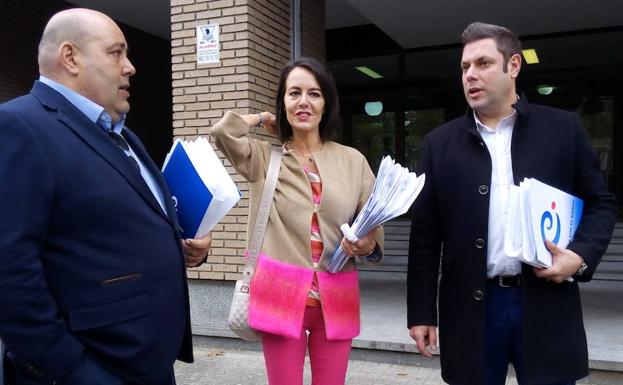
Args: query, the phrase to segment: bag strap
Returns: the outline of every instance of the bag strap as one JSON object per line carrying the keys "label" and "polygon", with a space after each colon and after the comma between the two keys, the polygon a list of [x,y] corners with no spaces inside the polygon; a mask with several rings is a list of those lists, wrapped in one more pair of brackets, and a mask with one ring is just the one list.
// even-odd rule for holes
{"label": "bag strap", "polygon": [[243,272],[243,281],[249,285],[252,277],[253,277],[258,255],[260,253],[264,238],[270,210],[278,177],[283,151],[282,147],[272,147],[269,164],[257,216],[254,227],[250,244],[248,261]]}

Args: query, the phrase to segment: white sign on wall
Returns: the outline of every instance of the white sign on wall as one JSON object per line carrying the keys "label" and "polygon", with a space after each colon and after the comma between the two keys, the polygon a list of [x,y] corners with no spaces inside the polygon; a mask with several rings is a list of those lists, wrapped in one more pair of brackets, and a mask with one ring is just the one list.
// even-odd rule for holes
{"label": "white sign on wall", "polygon": [[220,59],[219,42],[219,24],[211,24],[213,25],[196,26],[197,52],[197,64],[204,64],[219,63]]}

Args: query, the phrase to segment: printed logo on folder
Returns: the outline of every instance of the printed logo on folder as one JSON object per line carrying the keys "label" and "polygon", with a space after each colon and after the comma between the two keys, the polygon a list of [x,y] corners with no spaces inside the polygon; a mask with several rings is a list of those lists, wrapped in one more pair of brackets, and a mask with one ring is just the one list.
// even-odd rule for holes
{"label": "printed logo on folder", "polygon": [[[545,211],[541,217],[541,240],[544,242],[549,239],[557,245],[560,239],[560,217],[558,213],[554,212],[556,217],[555,226],[554,225],[553,215],[551,211]],[[546,235],[546,230],[551,232],[553,227],[553,237],[550,236],[549,238]],[[554,200],[551,205],[552,211],[556,209],[556,204]]]}

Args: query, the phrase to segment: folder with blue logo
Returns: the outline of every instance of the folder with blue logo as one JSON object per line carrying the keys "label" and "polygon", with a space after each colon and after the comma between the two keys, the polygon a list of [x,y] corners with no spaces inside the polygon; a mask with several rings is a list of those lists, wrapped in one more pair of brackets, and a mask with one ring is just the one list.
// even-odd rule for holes
{"label": "folder with blue logo", "polygon": [[581,220],[584,201],[568,193],[532,178],[526,178],[517,186],[511,186],[508,218],[504,244],[505,252],[508,256],[520,258],[524,262],[537,267],[552,267],[552,257],[545,244],[546,239],[560,247],[565,249],[573,239]]}
{"label": "folder with blue logo", "polygon": [[176,140],[165,160],[163,168],[163,174],[171,192],[184,238],[197,238],[206,235],[238,201],[241,195],[238,189],[207,140],[202,137],[192,142]]}

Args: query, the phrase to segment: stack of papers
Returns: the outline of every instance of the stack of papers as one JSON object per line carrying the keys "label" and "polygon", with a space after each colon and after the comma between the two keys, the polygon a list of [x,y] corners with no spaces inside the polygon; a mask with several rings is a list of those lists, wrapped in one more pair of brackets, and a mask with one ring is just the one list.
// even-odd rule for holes
{"label": "stack of papers", "polygon": [[537,267],[552,267],[552,257],[545,244],[546,239],[560,247],[566,248],[573,238],[582,216],[583,200],[532,178],[527,178],[517,186],[511,186],[509,211],[504,243],[505,252],[508,256],[520,258],[524,262]]}
{"label": "stack of papers", "polygon": [[[407,212],[410,207],[424,186],[425,174],[419,176],[398,164],[390,156],[385,156],[381,162],[374,187],[371,195],[354,221],[352,225],[344,224],[340,227],[345,236],[349,241],[354,242],[365,236],[376,227]],[[328,271],[334,273],[340,270],[348,260],[347,256],[340,245],[329,260]]]}
{"label": "stack of papers", "polygon": [[206,138],[199,138],[191,142],[177,139],[166,157],[162,171],[172,194],[182,232],[183,238],[198,238],[207,234],[227,213],[239,200],[242,195]]}

